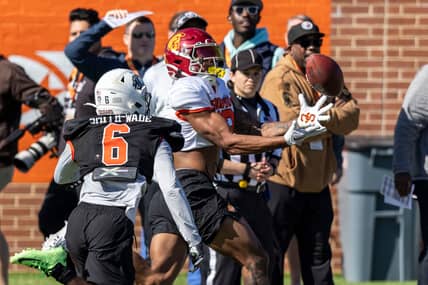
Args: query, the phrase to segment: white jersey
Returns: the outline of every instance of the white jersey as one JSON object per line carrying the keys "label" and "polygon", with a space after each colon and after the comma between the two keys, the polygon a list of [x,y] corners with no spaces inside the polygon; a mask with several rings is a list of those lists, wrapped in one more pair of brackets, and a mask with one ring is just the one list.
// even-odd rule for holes
{"label": "white jersey", "polygon": [[152,115],[157,116],[165,107],[167,103],[168,94],[174,80],[168,75],[168,71],[165,62],[161,61],[148,69],[143,78],[143,81],[146,87],[147,92],[151,93],[150,111]]}
{"label": "white jersey", "polygon": [[187,151],[202,148],[213,145],[213,143],[204,138],[194,130],[190,123],[186,121],[183,115],[192,113],[196,113],[206,111],[214,111],[222,115],[230,127],[233,127],[233,105],[230,97],[230,93],[223,80],[216,78],[216,86],[215,90],[207,80],[197,76],[191,76],[182,78],[175,80],[169,92],[167,104],[159,115],[166,118],[173,119],[180,123],[182,127],[182,134],[185,140],[184,146],[181,151]]}

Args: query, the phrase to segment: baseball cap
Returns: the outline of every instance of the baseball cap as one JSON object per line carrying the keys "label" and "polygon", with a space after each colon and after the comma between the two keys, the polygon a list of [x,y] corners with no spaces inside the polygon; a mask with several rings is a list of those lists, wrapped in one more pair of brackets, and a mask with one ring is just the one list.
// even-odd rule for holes
{"label": "baseball cap", "polygon": [[291,28],[288,33],[287,38],[288,36],[288,42],[290,45],[296,42],[296,40],[300,38],[305,36],[314,35],[320,37],[324,37],[325,35],[324,33],[320,33],[319,30],[318,26],[313,23],[309,21],[303,21],[303,22],[292,27]]}
{"label": "baseball cap", "polygon": [[263,4],[261,0],[232,0],[230,6],[231,7],[237,5],[245,5],[243,4],[250,5],[255,5],[261,8],[259,9],[262,10],[263,6]]}
{"label": "baseball cap", "polygon": [[262,67],[263,61],[262,57],[253,49],[249,49],[241,51],[240,51],[232,58],[231,63],[231,69],[232,71],[241,70],[246,70],[253,67],[257,66]]}
{"label": "baseball cap", "polygon": [[187,27],[186,24],[187,23],[191,20],[199,22],[200,26],[202,26],[207,27],[208,23],[203,17],[196,13],[192,11],[184,11],[178,16],[177,16],[171,26],[172,28],[171,30],[175,32],[179,30]]}

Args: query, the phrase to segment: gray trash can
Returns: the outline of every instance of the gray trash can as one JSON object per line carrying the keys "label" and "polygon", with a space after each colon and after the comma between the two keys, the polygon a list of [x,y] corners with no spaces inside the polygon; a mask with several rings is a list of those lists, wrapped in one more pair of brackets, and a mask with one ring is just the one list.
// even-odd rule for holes
{"label": "gray trash can", "polygon": [[415,202],[412,210],[402,209],[383,203],[383,196],[379,193],[384,175],[392,176],[392,168],[393,142],[392,138],[354,137],[348,137],[346,141],[344,156],[344,175],[338,187],[340,233],[343,252],[343,275],[347,281],[354,282],[377,280],[413,280],[417,278],[417,261],[419,242],[419,232],[418,213]]}

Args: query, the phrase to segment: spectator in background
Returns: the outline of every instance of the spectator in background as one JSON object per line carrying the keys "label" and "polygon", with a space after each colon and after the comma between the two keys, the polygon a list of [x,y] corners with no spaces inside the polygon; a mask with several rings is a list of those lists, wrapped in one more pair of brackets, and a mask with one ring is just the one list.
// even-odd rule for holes
{"label": "spectator in background", "polygon": [[[45,197],[39,212],[39,228],[45,238],[61,229],[64,225],[64,221],[67,220],[70,213],[77,205],[79,197],[79,193],[80,187],[79,183],[68,185],[58,185],[53,179],[49,186]],[[94,107],[85,105],[85,103],[94,103],[94,82],[76,68],[73,68],[69,78],[68,91],[64,101],[64,106],[65,120],[76,118],[86,118],[96,115]],[[87,30],[92,26],[100,21],[97,10],[82,8],[76,8],[69,12],[69,32],[68,41],[71,42],[76,39],[79,35]],[[102,47],[101,41],[97,41],[89,48],[89,52],[95,55],[105,57],[117,57],[120,55],[108,47]],[[61,152],[64,147],[64,142],[61,136],[60,140],[59,151]]]}
{"label": "spectator in background", "polygon": [[428,73],[428,65],[424,65],[416,75],[409,87],[405,96],[403,104],[397,120],[394,136],[393,169],[396,191],[402,196],[406,196],[410,194],[412,183],[414,186],[414,194],[416,195],[419,206],[421,231],[422,235],[423,247],[419,257],[418,280],[418,284],[423,285],[428,285],[428,256],[427,252],[428,238],[428,131],[428,95],[427,91]]}
{"label": "spectator in background", "polygon": [[[300,284],[300,263],[298,255],[298,249],[296,237],[293,237],[288,248],[286,253],[290,272],[292,285],[296,285]],[[343,157],[342,153],[344,146],[345,136],[333,134],[333,148],[337,164],[337,167],[334,173],[331,181],[331,185],[337,184],[340,180],[343,174]],[[275,63],[283,57],[287,50],[288,44],[288,33],[291,28],[292,27],[305,21],[308,21],[314,23],[311,17],[303,14],[298,14],[289,18],[287,22],[287,26],[284,38],[285,42],[285,48],[280,56],[274,59]],[[275,223],[281,223],[277,220],[281,218],[281,214],[283,211],[281,202],[283,191],[276,192],[274,189],[272,192],[272,197],[268,203],[274,217]],[[283,266],[281,260],[281,264],[279,267],[281,277],[283,274]]]}
{"label": "spectator in background", "polygon": [[308,21],[314,23],[314,22],[311,17],[308,16],[303,14],[298,14],[288,18],[287,23],[286,30],[284,34],[284,38],[285,48],[283,48],[281,52],[276,52],[273,59],[274,65],[279,61],[281,57],[283,57],[286,51],[288,45],[288,41],[287,36],[288,38],[288,33],[292,26],[302,23],[304,21]]}
{"label": "spectator in background", "polygon": [[[295,234],[297,238],[303,282],[307,285],[316,284],[333,284],[332,272],[330,264],[332,255],[329,240],[333,214],[329,185],[336,167],[336,161],[333,150],[332,133],[344,135],[349,133],[357,128],[359,119],[359,108],[348,92],[349,97],[343,98],[343,103],[332,108],[329,112],[330,120],[324,124],[330,132],[318,136],[311,140],[298,145],[283,149],[276,175],[272,177],[269,187],[273,192],[282,193],[283,197],[279,201],[283,210],[277,217],[277,232],[284,253],[287,249],[290,241]],[[324,35],[313,22],[305,21],[300,24],[293,26],[288,33],[288,45],[286,54],[268,74],[265,79],[261,91],[261,95],[275,104],[278,108],[281,122],[296,118],[300,110],[298,94],[303,93],[310,106],[314,104],[320,96],[308,83],[305,76],[305,58],[313,53],[319,53]]]}
{"label": "spectator in background", "polygon": [[[281,152],[280,148],[273,151],[253,154],[231,155],[223,150],[220,166],[214,180],[217,191],[233,208],[236,212],[244,218],[256,235],[269,257],[269,279],[277,259],[272,217],[267,204],[269,197],[269,191],[265,186],[266,179],[274,174]],[[261,135],[260,128],[262,124],[272,121],[278,121],[279,117],[276,107],[267,100],[261,98],[258,92],[262,82],[262,66],[263,60],[260,55],[256,53],[254,49],[240,51],[232,58],[230,79],[228,84],[234,109],[235,121],[234,132],[238,134]],[[230,257],[225,256],[211,249],[208,262],[210,267],[207,283],[220,285],[224,284],[235,285],[241,284],[241,272],[242,266]],[[269,284],[276,284],[271,279]]]}
{"label": "spectator in background", "polygon": [[204,30],[206,30],[208,23],[203,17],[196,13],[192,11],[182,11],[175,14],[174,14],[169,23],[169,25],[168,38],[172,36],[174,33],[181,29],[188,28],[192,27],[197,28]]}
{"label": "spectator in background", "polygon": [[[14,170],[13,159],[18,149],[18,140],[7,144],[5,140],[11,133],[18,129],[21,117],[21,106],[24,104],[30,107],[39,109],[44,117],[43,122],[46,128],[57,127],[62,121],[62,108],[55,97],[51,96],[47,90],[36,83],[29,77],[21,67],[7,60],[4,56],[0,55],[0,153],[0,192],[12,179]],[[8,272],[9,256],[8,245],[3,233],[0,230],[0,285],[8,285]]]}
{"label": "spectator in background", "polygon": [[65,49],[65,54],[71,61],[75,67],[89,78],[95,82],[107,71],[117,68],[127,68],[132,70],[141,77],[143,77],[148,68],[159,61],[153,54],[155,42],[155,30],[152,22],[148,17],[143,16],[126,23],[125,33],[123,37],[124,42],[127,48],[127,53],[117,58],[108,58],[93,54],[90,50],[92,46],[113,29],[125,24],[117,21],[127,17],[128,13],[126,10],[110,10],[100,22],[92,26],[73,41],[68,44]]}
{"label": "spectator in background", "polygon": [[229,9],[227,20],[232,24],[232,28],[224,38],[220,46],[225,58],[227,66],[231,66],[231,58],[238,52],[243,50],[252,48],[263,57],[263,75],[265,75],[274,65],[273,59],[278,56],[274,56],[276,53],[281,54],[283,50],[269,41],[268,34],[266,28],[256,28],[261,18],[260,14],[263,8],[263,4],[261,0],[232,0]]}
{"label": "spectator in background", "polygon": [[[297,241],[295,235],[290,242],[286,254],[290,273],[291,285],[299,285],[301,282],[301,277],[300,264]],[[267,202],[273,216],[275,228],[279,230],[278,226],[280,222],[281,216],[283,211],[281,200],[283,197],[283,191],[275,191],[279,189],[274,188],[271,192],[271,199]],[[308,21],[313,22],[309,16],[303,14],[299,14],[289,18],[287,22],[286,32],[284,34],[285,47],[281,53],[277,52],[273,60],[274,64],[276,64],[286,52],[288,44],[288,38],[287,40],[288,33],[292,26],[299,24],[304,21]],[[275,267],[278,271],[274,273],[275,281],[279,284],[283,284],[284,264],[282,242],[278,235],[280,257],[278,260],[279,264]]]}

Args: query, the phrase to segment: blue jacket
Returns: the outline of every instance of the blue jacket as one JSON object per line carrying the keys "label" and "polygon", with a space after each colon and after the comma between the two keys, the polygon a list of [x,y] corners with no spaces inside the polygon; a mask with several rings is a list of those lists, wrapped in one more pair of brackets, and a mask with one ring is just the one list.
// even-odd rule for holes
{"label": "blue jacket", "polygon": [[274,61],[277,57],[277,53],[283,54],[283,50],[269,41],[269,37],[266,28],[257,28],[254,36],[243,43],[237,48],[233,45],[234,30],[230,30],[224,39],[220,46],[223,50],[224,55],[226,59],[227,64],[230,64],[229,61],[236,53],[243,50],[252,49],[256,50],[263,58],[263,71],[264,75],[275,65],[276,61]]}
{"label": "blue jacket", "polygon": [[[92,54],[88,51],[92,45],[112,30],[112,28],[103,20],[96,24],[95,24],[73,41],[68,44],[65,49],[65,54],[79,71],[83,72],[83,74],[95,82],[106,72],[116,68],[125,68],[129,69],[125,56],[125,53],[116,58],[109,58]],[[153,63],[143,66],[136,61],[132,62],[142,78],[145,72]]]}
{"label": "blue jacket", "polygon": [[428,65],[424,65],[417,74],[411,83],[407,91],[397,122],[395,130],[394,139],[393,169],[394,173],[409,172],[414,180],[428,179],[428,84]]}

